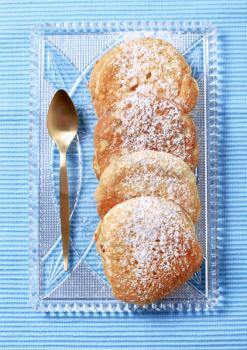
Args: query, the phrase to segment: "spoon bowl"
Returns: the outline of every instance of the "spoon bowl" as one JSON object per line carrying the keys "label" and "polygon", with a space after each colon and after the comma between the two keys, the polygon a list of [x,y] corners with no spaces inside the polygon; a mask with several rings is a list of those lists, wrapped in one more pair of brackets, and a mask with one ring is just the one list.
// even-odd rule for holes
{"label": "spoon bowl", "polygon": [[47,119],[47,127],[49,134],[54,141],[57,145],[60,151],[67,150],[70,144],[76,135],[78,128],[78,118],[76,109],[70,97],[65,90],[58,90],[55,94],[53,98],[49,107]]}
{"label": "spoon bowl", "polygon": [[63,90],[58,90],[55,94],[50,104],[47,116],[47,128],[49,134],[56,144],[59,150],[60,156],[60,213],[61,229],[64,263],[64,270],[68,271],[69,247],[70,232],[69,217],[70,213],[69,202],[69,194],[67,170],[66,159],[66,154],[70,144],[76,135],[78,130],[78,118],[76,109],[69,95]]}

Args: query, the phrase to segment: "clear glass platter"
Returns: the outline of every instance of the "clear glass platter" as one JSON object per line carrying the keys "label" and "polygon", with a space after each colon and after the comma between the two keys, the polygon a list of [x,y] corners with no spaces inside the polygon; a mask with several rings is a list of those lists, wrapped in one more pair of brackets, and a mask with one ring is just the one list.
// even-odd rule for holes
{"label": "clear glass platter", "polygon": [[[200,271],[189,281],[169,297],[159,302],[143,307],[147,310],[204,310],[215,307],[218,297],[217,260],[217,72],[217,52],[216,29],[212,24],[203,22],[118,22],[93,23],[70,23],[46,24],[33,29],[31,47],[30,132],[30,198],[29,202],[30,228],[30,297],[32,305],[37,311],[88,312],[130,312],[143,309],[138,306],[117,301],[112,295],[110,287],[103,273],[100,258],[96,251],[93,236],[99,220],[94,199],[94,193],[97,183],[92,167],[93,149],[93,135],[96,119],[87,86],[94,63],[104,52],[124,41],[134,37],[149,36],[162,38],[172,43],[186,58],[199,85],[200,93],[197,105],[191,114],[196,124],[200,151],[200,161],[196,173],[202,208],[201,216],[196,227],[197,235],[204,249],[204,260]],[[68,91],[77,108],[79,117],[79,129],[78,136],[73,142],[67,155],[71,210],[70,221],[71,231],[70,268],[68,273],[64,272],[60,231],[58,182],[59,178],[59,153],[47,133],[46,124],[46,117],[49,104],[55,91],[61,88]]]}

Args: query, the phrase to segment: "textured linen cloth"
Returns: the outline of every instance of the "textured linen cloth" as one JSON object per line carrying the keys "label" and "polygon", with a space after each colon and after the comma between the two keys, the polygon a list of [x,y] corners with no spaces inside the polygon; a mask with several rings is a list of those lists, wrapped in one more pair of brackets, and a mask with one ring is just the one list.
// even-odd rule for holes
{"label": "textured linen cloth", "polygon": [[[246,230],[247,210],[246,172],[247,168],[247,95],[246,90],[247,68],[247,0],[209,0],[205,1],[167,0],[140,1],[136,0],[115,1],[57,0],[0,0],[0,7],[0,349],[11,350],[38,349],[59,349],[63,350],[84,349],[221,349],[247,349],[247,234]],[[194,314],[145,313],[128,316],[90,315],[47,315],[34,312],[28,302],[29,277],[28,264],[28,192],[29,188],[28,167],[29,123],[29,57],[30,33],[33,26],[38,23],[59,21],[122,20],[202,20],[212,20],[218,29],[219,75],[220,104],[219,109],[219,168],[220,206],[219,211],[221,216],[219,272],[221,298],[219,307],[213,312]]]}

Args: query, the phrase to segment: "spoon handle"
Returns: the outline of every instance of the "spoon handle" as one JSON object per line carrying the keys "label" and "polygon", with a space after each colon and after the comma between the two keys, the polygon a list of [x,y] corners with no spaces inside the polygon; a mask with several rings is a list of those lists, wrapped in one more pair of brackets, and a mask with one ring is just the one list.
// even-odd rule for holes
{"label": "spoon handle", "polygon": [[63,250],[64,266],[64,270],[68,272],[69,245],[70,231],[69,217],[70,215],[69,202],[69,196],[68,181],[66,161],[66,152],[60,152],[60,214],[61,228],[62,240]]}

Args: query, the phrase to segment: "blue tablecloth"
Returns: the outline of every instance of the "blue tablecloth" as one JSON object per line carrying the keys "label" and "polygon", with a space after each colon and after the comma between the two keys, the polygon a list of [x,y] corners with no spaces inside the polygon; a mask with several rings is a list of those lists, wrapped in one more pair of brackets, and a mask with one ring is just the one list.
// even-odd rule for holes
{"label": "blue tablecloth", "polygon": [[[246,172],[247,168],[247,96],[246,92],[247,66],[247,0],[211,0],[203,1],[169,0],[138,1],[134,0],[117,1],[109,0],[102,1],[82,0],[0,0],[0,280],[0,349],[14,349],[62,349],[66,350],[83,349],[247,349],[247,234],[246,230],[247,212]],[[119,19],[182,20],[210,19],[218,28],[219,33],[220,77],[220,106],[219,111],[220,125],[219,166],[221,193],[219,197],[222,226],[220,245],[220,307],[213,312],[202,314],[168,314],[156,313],[130,316],[84,315],[68,317],[64,315],[50,316],[33,312],[28,303],[28,192],[29,188],[28,169],[29,95],[29,59],[30,31],[34,24],[51,21],[117,20]]]}

